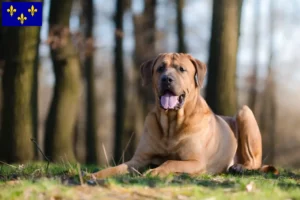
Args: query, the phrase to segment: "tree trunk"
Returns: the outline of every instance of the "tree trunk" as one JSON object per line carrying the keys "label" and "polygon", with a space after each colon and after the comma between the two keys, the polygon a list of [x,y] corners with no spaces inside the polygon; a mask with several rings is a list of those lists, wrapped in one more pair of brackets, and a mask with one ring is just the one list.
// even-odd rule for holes
{"label": "tree trunk", "polygon": [[86,47],[84,64],[85,70],[86,85],[87,89],[86,94],[86,135],[86,163],[97,163],[97,120],[96,94],[95,87],[95,76],[94,78],[95,72],[93,58],[93,54],[92,37],[93,39],[94,13],[93,0],[85,0],[81,3],[83,3],[83,10],[85,29],[85,35]]}
{"label": "tree trunk", "polygon": [[115,75],[115,133],[114,154],[114,158],[117,162],[122,156],[123,151],[122,146],[124,126],[124,104],[125,100],[124,95],[124,77],[123,54],[123,22],[124,4],[123,0],[116,0],[115,23],[115,59],[114,57]]}
{"label": "tree trunk", "polygon": [[142,86],[140,72],[140,65],[147,60],[152,59],[155,55],[155,16],[156,0],[144,0],[144,8],[143,12],[139,15],[135,15],[133,18],[135,34],[135,45],[134,58],[135,66],[133,78],[132,83],[131,81],[133,95],[128,95],[126,101],[126,120],[125,125],[126,133],[126,137],[123,148],[126,148],[125,157],[125,161],[132,156],[136,146],[139,141],[141,135],[143,130],[143,126],[146,115],[149,109],[152,105],[154,101],[151,89],[150,87],[147,88]]}
{"label": "tree trunk", "polygon": [[268,70],[270,94],[269,100],[270,106],[270,126],[268,132],[268,134],[270,138],[270,163],[274,164],[275,162],[275,154],[276,134],[276,118],[277,114],[276,97],[275,93],[276,89],[276,86],[274,78],[274,72],[273,68],[274,62],[273,60],[275,52],[274,51],[274,46],[273,46],[275,42],[274,35],[275,21],[274,14],[275,10],[275,6],[273,1],[270,1],[270,48],[269,46],[270,56]]}
{"label": "tree trunk", "polygon": [[155,43],[156,40],[155,35],[156,31],[155,24],[156,18],[155,14],[155,10],[157,2],[156,0],[144,0],[144,10],[142,14],[134,16],[135,38],[135,43],[134,60],[136,68],[135,72],[135,83],[137,87],[137,91],[143,95],[137,95],[143,99],[140,100],[143,105],[143,113],[144,111],[143,117],[145,117],[145,114],[151,109],[154,102],[155,101],[152,92],[151,86],[146,87],[142,86],[140,72],[140,65],[144,62],[153,58],[156,56]]}
{"label": "tree trunk", "polygon": [[[155,14],[155,10],[157,2],[157,0],[144,0],[144,9],[142,14],[140,15],[135,15],[133,19],[134,20],[135,36],[135,50],[134,55],[136,67],[136,70],[139,71],[140,69],[140,65],[144,62],[156,56],[155,45],[155,34],[156,30],[155,25],[156,18]],[[139,78],[139,81],[141,81],[139,72],[138,74]],[[141,85],[141,82],[139,82],[139,85]]]}
{"label": "tree trunk", "polygon": [[184,37],[185,33],[184,30],[183,15],[184,1],[186,0],[176,0],[176,4],[177,20],[177,36],[178,44],[177,51],[180,53],[186,53],[187,51],[186,43],[185,42]]}
{"label": "tree trunk", "polygon": [[275,153],[276,123],[277,108],[276,104],[276,100],[275,89],[276,89],[274,77],[274,73],[271,67],[271,61],[268,68],[268,74],[265,83],[265,89],[263,97],[262,109],[261,110],[260,125],[262,134],[263,144],[263,158],[264,162],[272,164],[274,164]]}
{"label": "tree trunk", "polygon": [[276,88],[274,77],[274,73],[273,69],[275,53],[274,50],[274,26],[275,22],[274,17],[274,3],[270,0],[270,19],[269,23],[270,27],[270,37],[269,48],[270,56],[269,54],[268,72],[267,77],[265,83],[265,89],[264,93],[260,119],[261,125],[262,135],[263,141],[265,145],[263,145],[263,160],[267,163],[274,164],[275,160],[276,126],[276,117],[277,113],[276,98],[275,92]]}
{"label": "tree trunk", "polygon": [[80,89],[81,88],[80,65],[79,57],[71,41],[69,30],[69,21],[73,0],[65,0],[63,4],[59,1],[51,1],[50,8],[50,19],[49,17],[50,29],[49,40],[51,48],[51,56],[53,64],[53,68],[56,79],[54,89],[54,93],[51,104],[46,123],[45,148],[46,155],[50,157],[54,161],[66,160],[71,162],[75,160],[73,143],[74,135],[74,126],[76,121],[79,101]]}
{"label": "tree trunk", "polygon": [[6,27],[8,28],[1,27],[1,36],[6,39],[1,41],[0,55],[4,65],[4,71],[2,83],[3,91],[2,128],[0,138],[0,160],[8,162],[24,162],[32,160],[34,157],[34,149],[33,144],[30,139],[35,136],[37,128],[37,84],[36,80],[37,72],[38,47],[39,43],[39,33],[40,27]]}
{"label": "tree trunk", "polygon": [[223,115],[234,115],[236,111],[237,107],[236,84],[236,64],[238,44],[239,26],[241,7],[240,0],[214,0],[213,5],[212,33],[210,43],[210,54],[208,64],[208,81],[206,91],[206,98],[209,105],[215,113]]}
{"label": "tree trunk", "polygon": [[249,106],[253,111],[254,112],[256,111],[257,91],[257,78],[258,74],[257,73],[258,69],[259,41],[259,32],[260,12],[260,0],[255,0],[257,1],[254,1],[254,26],[254,37],[253,56],[253,71],[250,78],[250,83],[249,102]]}

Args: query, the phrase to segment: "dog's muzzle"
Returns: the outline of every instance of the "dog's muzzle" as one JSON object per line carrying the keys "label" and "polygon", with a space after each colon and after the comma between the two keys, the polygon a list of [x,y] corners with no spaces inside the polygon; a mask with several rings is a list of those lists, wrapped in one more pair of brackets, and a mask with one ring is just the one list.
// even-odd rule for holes
{"label": "dog's muzzle", "polygon": [[183,93],[175,92],[175,79],[171,76],[163,75],[161,79],[161,89],[159,98],[161,107],[166,110],[170,109],[174,110],[178,110],[179,109],[183,106],[185,98],[185,93]]}

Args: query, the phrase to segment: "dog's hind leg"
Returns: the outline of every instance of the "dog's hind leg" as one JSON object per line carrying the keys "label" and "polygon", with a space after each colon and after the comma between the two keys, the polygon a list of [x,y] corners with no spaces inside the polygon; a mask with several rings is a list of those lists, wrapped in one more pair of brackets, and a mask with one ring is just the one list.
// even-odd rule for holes
{"label": "dog's hind leg", "polygon": [[243,168],[250,169],[260,169],[262,162],[262,140],[260,131],[257,123],[253,113],[248,106],[244,106],[239,111],[236,117],[237,128],[237,132],[238,146],[236,157],[236,163],[242,165]]}

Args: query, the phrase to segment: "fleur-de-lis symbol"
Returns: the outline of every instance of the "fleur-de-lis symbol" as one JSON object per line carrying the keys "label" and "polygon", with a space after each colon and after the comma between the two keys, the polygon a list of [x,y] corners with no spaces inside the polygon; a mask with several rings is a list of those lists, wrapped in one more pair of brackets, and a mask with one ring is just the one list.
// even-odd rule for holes
{"label": "fleur-de-lis symbol", "polygon": [[29,10],[28,8],[28,12],[30,12],[33,17],[34,15],[38,10],[34,7],[34,6],[33,4]]}
{"label": "fleur-de-lis symbol", "polygon": [[27,17],[25,16],[24,16],[23,12],[20,16],[20,17],[17,18],[20,22],[22,25],[26,19],[27,21]]}
{"label": "fleur-de-lis symbol", "polygon": [[10,13],[10,16],[14,16],[13,15],[16,11],[16,10],[12,5],[8,8],[10,9],[6,9],[8,10],[6,11]]}

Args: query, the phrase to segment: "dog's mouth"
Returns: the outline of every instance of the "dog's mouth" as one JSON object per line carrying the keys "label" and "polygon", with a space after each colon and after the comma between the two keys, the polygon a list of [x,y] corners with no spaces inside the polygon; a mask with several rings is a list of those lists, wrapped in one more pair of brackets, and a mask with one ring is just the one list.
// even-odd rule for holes
{"label": "dog's mouth", "polygon": [[180,95],[179,96],[174,94],[172,91],[168,90],[167,90],[159,97],[160,101],[160,104],[162,108],[166,110],[170,109],[172,110],[176,110],[180,109],[183,105],[185,100],[185,93],[184,93]]}

